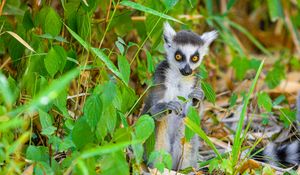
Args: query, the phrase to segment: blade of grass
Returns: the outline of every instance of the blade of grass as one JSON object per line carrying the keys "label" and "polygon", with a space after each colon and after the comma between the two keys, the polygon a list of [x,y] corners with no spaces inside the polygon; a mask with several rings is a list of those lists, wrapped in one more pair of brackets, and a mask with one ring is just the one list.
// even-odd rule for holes
{"label": "blade of grass", "polygon": [[201,137],[212,149],[215,153],[219,159],[222,159],[222,157],[218,150],[217,150],[215,146],[205,133],[202,129],[189,118],[185,118],[184,121],[185,121],[185,125],[190,129]]}
{"label": "blade of grass", "polygon": [[269,56],[271,56],[271,54],[257,39],[248,31],[243,27],[240,25],[230,20],[227,20],[228,24],[232,26],[234,28],[238,30],[248,37],[249,40],[259,49],[264,53],[268,55]]}
{"label": "blade of grass", "polygon": [[35,52],[35,50],[24,40],[18,35],[15,33],[11,31],[6,31],[6,33],[10,34],[12,36],[17,40],[28,49],[33,52]]}
{"label": "blade of grass", "polygon": [[170,20],[183,24],[184,23],[170,16],[165,14],[152,9],[148,7],[146,7],[140,4],[130,1],[123,1],[119,4],[130,7],[137,10],[152,14],[156,16],[158,16],[165,19]]}
{"label": "blade of grass", "polygon": [[[245,117],[248,103],[249,103],[250,97],[253,92],[259,76],[262,70],[263,65],[264,63],[264,59],[261,63],[259,68],[253,81],[249,91],[244,102],[244,104],[241,113],[237,128],[237,130],[234,139],[234,143],[232,149],[232,165],[234,168],[236,164],[239,156],[239,154],[241,147],[242,142],[241,138],[241,134]],[[244,139],[243,137],[242,139]]]}

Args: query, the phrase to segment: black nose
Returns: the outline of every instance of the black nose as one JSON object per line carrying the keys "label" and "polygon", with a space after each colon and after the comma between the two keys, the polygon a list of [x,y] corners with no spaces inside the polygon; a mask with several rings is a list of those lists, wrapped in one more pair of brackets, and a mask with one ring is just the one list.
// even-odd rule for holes
{"label": "black nose", "polygon": [[192,74],[192,70],[189,65],[187,65],[182,69],[180,69],[181,74],[185,76],[191,75]]}

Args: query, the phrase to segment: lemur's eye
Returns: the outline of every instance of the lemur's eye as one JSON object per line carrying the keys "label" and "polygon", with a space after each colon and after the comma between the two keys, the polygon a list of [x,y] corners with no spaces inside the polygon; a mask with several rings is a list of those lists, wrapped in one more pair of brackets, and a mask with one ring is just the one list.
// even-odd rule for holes
{"label": "lemur's eye", "polygon": [[175,56],[176,61],[181,61],[182,60],[182,56],[181,55],[177,53]]}
{"label": "lemur's eye", "polygon": [[199,60],[199,56],[196,55],[191,58],[191,59],[193,62],[197,62]]}

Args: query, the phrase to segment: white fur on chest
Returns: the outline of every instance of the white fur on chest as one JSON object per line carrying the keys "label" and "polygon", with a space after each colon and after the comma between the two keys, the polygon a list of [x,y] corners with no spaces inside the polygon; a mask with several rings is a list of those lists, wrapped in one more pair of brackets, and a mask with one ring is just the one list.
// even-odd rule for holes
{"label": "white fur on chest", "polygon": [[181,96],[185,98],[188,98],[188,96],[193,90],[195,83],[195,78],[192,76],[183,76],[178,70],[170,69],[166,72],[166,77],[165,82],[166,90],[163,99],[164,102],[175,101],[173,100],[178,100],[178,96]]}

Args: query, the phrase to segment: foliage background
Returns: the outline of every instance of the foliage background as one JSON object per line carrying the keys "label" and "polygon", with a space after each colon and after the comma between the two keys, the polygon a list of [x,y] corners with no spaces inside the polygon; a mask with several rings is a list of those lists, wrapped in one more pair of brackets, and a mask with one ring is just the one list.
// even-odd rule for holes
{"label": "foliage background", "polygon": [[[205,114],[201,120],[208,123],[204,129],[210,138],[215,138],[225,144],[234,142],[231,136],[235,135],[235,131],[224,126],[227,116],[237,108],[246,97],[250,86],[257,70],[261,77],[256,81],[256,86],[252,95],[247,114],[255,117],[265,130],[275,123],[288,129],[295,120],[295,92],[300,89],[299,79],[300,61],[299,29],[300,23],[300,2],[296,0],[285,1],[275,0],[246,0],[242,1],[228,0],[167,0],[147,1],[141,0],[131,1],[109,0],[30,0],[2,0],[0,8],[0,134],[0,173],[5,174],[120,174],[139,173],[142,160],[143,150],[142,143],[152,134],[154,127],[154,120],[148,116],[137,118],[143,97],[151,85],[151,78],[156,64],[164,58],[162,35],[162,25],[167,19],[177,30],[184,29],[192,30],[200,34],[213,29],[218,30],[220,36],[213,45],[200,70],[207,102]],[[240,172],[242,163],[238,164],[230,156],[223,159],[221,165],[209,163],[212,170],[233,174]],[[153,160],[162,157],[161,162],[155,166],[160,170],[170,165],[170,158],[164,152],[151,154]],[[263,71],[258,70],[264,59]],[[241,145],[233,148],[240,153]],[[258,171],[270,172],[261,167]]]}

